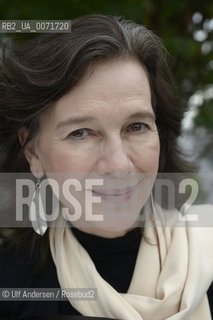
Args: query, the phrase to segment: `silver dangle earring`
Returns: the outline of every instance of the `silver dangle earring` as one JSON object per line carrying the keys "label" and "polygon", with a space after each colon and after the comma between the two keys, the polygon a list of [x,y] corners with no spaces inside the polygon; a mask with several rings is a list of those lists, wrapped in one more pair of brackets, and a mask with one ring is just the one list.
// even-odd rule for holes
{"label": "silver dangle earring", "polygon": [[40,179],[39,177],[35,186],[35,190],[32,199],[30,207],[30,220],[32,224],[32,226],[35,232],[40,235],[43,236],[47,229],[47,225],[46,216],[43,206],[40,189],[41,186]]}
{"label": "silver dangle earring", "polygon": [[153,216],[156,216],[156,213],[154,201],[153,192],[151,192],[150,197],[150,204],[152,211]]}

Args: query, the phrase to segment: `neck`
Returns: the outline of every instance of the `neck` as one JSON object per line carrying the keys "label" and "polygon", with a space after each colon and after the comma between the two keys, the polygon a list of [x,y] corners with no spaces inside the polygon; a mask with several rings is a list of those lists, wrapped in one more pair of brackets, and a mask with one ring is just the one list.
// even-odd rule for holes
{"label": "neck", "polygon": [[124,236],[126,234],[133,229],[138,227],[138,223],[136,223],[129,228],[124,230],[118,230],[120,229],[114,230],[104,229],[95,227],[91,227],[79,226],[73,223],[73,226],[79,230],[85,233],[86,233],[104,238],[116,238]]}

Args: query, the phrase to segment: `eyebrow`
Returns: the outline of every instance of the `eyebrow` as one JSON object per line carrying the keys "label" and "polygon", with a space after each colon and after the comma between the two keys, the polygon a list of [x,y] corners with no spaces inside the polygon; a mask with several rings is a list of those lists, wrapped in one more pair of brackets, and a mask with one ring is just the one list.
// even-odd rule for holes
{"label": "eyebrow", "polygon": [[[83,116],[85,117],[79,116],[81,117],[76,117],[70,118],[66,120],[59,123],[58,124],[56,128],[57,129],[61,129],[61,128],[73,125],[79,124],[85,122],[92,122],[98,119],[95,118],[90,116]],[[153,113],[149,111],[141,111],[134,113],[127,117],[127,119],[140,118],[148,118],[155,121],[155,117],[154,113]]]}
{"label": "eyebrow", "polygon": [[95,118],[94,118],[90,116],[86,116],[82,117],[76,117],[70,118],[66,120],[59,123],[58,124],[56,128],[57,129],[59,129],[63,127],[79,124],[84,122],[95,121]]}
{"label": "eyebrow", "polygon": [[153,112],[147,111],[141,111],[137,112],[129,116],[128,119],[139,118],[145,118],[150,119],[155,121],[156,119],[155,114]]}

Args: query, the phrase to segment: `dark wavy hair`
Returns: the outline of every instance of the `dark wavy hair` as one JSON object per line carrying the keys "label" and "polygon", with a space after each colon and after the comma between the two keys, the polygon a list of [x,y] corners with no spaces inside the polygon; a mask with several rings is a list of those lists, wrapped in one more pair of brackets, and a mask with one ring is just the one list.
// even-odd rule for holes
{"label": "dark wavy hair", "polygon": [[[173,78],[167,64],[167,53],[159,37],[146,27],[118,17],[99,15],[89,15],[73,19],[71,33],[57,34],[45,34],[23,44],[14,44],[2,48],[0,68],[0,161],[0,172],[30,172],[29,166],[23,152],[26,145],[39,131],[39,119],[44,112],[50,109],[54,104],[58,100],[70,90],[97,64],[111,59],[134,58],[145,68],[149,80],[152,97],[152,106],[156,116],[156,122],[159,134],[161,146],[159,168],[159,172],[183,172],[189,170],[178,147],[177,140],[180,133],[184,110],[179,103],[178,96]],[[42,239],[29,228],[24,230],[17,230],[22,240],[41,243],[44,239],[48,240],[47,233]],[[19,141],[18,132],[21,127],[28,128],[29,136],[22,147]]]}

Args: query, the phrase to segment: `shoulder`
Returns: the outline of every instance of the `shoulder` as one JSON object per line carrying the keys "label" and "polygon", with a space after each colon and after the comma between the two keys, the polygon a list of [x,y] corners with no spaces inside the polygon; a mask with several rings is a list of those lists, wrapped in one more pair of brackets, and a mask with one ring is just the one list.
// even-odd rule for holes
{"label": "shoulder", "polygon": [[[56,288],[60,287],[58,281],[55,266],[53,262],[49,256],[46,262],[41,269],[37,268],[36,267],[35,255],[31,256],[25,253],[20,249],[17,253],[14,249],[5,251],[1,246],[0,248],[0,287],[11,290],[12,293],[13,289],[40,288]],[[25,301],[5,301],[0,300],[0,318],[3,316],[25,316],[29,314],[38,315],[48,314],[50,308],[54,312],[56,312],[57,304],[49,302],[43,301],[38,302],[34,301],[29,302]]]}
{"label": "shoulder", "polygon": [[19,287],[24,284],[25,280],[30,276],[32,269],[32,261],[23,259],[23,257],[19,257],[15,250],[6,250],[2,247],[0,247],[0,281],[1,287]]}
{"label": "shoulder", "polygon": [[200,242],[204,241],[203,245],[206,245],[206,249],[210,249],[209,252],[209,256],[213,256],[211,244],[213,245],[213,205],[207,204],[205,205],[197,205],[191,206],[187,212],[186,220],[187,220],[188,225],[192,230],[195,229],[195,232],[199,235],[200,239]]}
{"label": "shoulder", "polygon": [[213,316],[213,281],[211,285],[209,288],[208,292],[207,292],[209,304],[211,310],[212,318]]}
{"label": "shoulder", "polygon": [[6,250],[0,246],[0,281],[1,287],[9,287],[7,288],[16,287],[36,287],[36,283],[41,287],[45,287],[50,281],[56,279],[56,269],[50,254],[48,256],[45,263],[41,267],[38,265],[35,253],[30,254],[30,253],[23,250],[16,251],[15,249]]}
{"label": "shoulder", "polygon": [[191,206],[188,212],[190,218],[191,215],[192,219],[189,224],[190,228],[188,230],[188,235],[190,231],[190,233],[193,237],[194,243],[196,249],[198,253],[198,257],[197,261],[201,261],[203,270],[203,274],[205,274],[205,278],[208,279],[208,283],[210,283],[207,293],[210,307],[212,315],[213,317],[213,253],[212,249],[213,245],[213,205],[207,204],[205,205],[197,205]]}
{"label": "shoulder", "polygon": [[[16,288],[20,288],[29,287],[32,281],[32,275],[31,277],[32,269],[32,264],[28,262],[24,262],[16,253],[14,250],[6,250],[0,245],[0,285],[1,289],[11,291]],[[0,318],[3,316],[13,316],[17,314],[17,312],[14,312],[14,309],[19,309],[21,302],[14,302],[7,300],[2,300],[1,298],[0,305]]]}

